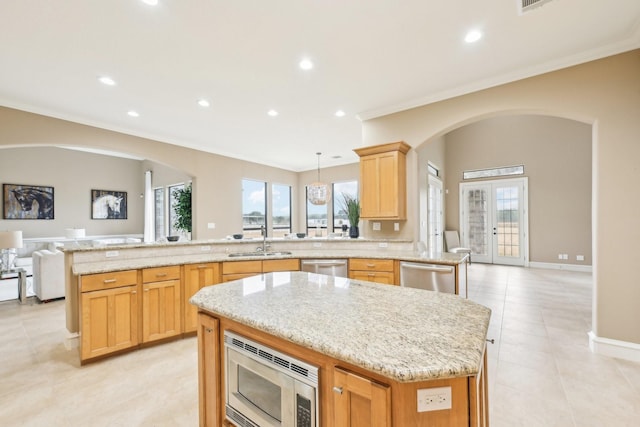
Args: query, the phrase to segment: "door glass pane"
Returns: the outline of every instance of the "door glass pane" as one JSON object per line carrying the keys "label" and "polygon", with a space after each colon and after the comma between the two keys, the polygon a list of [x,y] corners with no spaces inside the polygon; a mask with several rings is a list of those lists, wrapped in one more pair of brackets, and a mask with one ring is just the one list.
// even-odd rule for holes
{"label": "door glass pane", "polygon": [[443,227],[442,196],[442,183],[439,181],[434,181],[430,180],[428,187],[427,216],[428,224],[428,233],[429,239],[428,244],[429,249],[435,251],[442,251],[443,247],[442,240]]}
{"label": "door glass pane", "polygon": [[498,255],[506,257],[520,257],[520,243],[519,238],[520,234],[519,201],[519,195],[518,186],[512,187],[502,187],[496,188],[496,198],[497,220],[496,230]]}
{"label": "door glass pane", "polygon": [[272,383],[265,378],[247,369],[240,365],[238,368],[238,392],[256,407],[278,421],[282,421],[281,409],[282,405],[281,388],[276,384]]}
{"label": "door glass pane", "polygon": [[283,237],[287,234],[291,233],[291,187],[286,185],[274,184],[272,186],[272,217],[273,237]]}
{"label": "door glass pane", "polygon": [[254,238],[261,237],[261,226],[266,226],[266,182],[242,179],[242,195],[243,231],[244,237]]}
{"label": "door glass pane", "polygon": [[155,240],[157,240],[165,237],[166,232],[165,221],[165,207],[164,202],[165,188],[158,188],[154,190],[154,206],[155,228]]}
{"label": "door glass pane", "polygon": [[488,255],[488,243],[487,239],[488,221],[489,217],[488,212],[488,195],[486,189],[472,189],[467,192],[466,203],[466,209],[468,216],[466,235],[468,242],[462,244],[469,246],[473,254]]}

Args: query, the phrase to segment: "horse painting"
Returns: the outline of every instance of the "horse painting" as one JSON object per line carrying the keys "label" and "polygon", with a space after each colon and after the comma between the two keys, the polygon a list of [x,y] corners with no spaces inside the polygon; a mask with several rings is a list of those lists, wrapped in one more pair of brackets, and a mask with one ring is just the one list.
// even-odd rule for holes
{"label": "horse painting", "polygon": [[[126,219],[126,198],[125,193],[114,192],[114,194],[104,194],[93,198],[92,207],[92,219]],[[121,194],[123,195],[116,195]]]}
{"label": "horse painting", "polygon": [[7,200],[6,195],[10,193],[15,198],[15,202],[9,201],[9,206],[5,205],[4,215],[5,219],[54,219],[54,196],[52,187],[36,187],[5,184],[5,200]]}

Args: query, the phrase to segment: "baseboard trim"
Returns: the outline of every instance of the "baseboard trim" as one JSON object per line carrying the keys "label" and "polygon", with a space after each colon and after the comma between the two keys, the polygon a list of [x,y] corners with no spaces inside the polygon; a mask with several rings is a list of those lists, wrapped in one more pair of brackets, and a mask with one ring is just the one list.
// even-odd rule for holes
{"label": "baseboard trim", "polygon": [[593,331],[588,332],[589,340],[589,347],[593,353],[632,361],[635,362],[640,362],[640,344],[605,338],[596,336]]}
{"label": "baseboard trim", "polygon": [[529,265],[530,268],[553,269],[558,270],[564,270],[580,272],[593,273],[592,265],[563,264],[557,263],[530,262]]}

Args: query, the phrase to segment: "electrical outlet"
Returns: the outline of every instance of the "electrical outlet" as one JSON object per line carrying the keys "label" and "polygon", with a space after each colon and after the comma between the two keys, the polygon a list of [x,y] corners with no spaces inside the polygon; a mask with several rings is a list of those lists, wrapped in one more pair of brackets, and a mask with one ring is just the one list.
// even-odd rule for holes
{"label": "electrical outlet", "polygon": [[105,254],[106,257],[115,257],[119,256],[119,252],[117,251],[106,251]]}
{"label": "electrical outlet", "polygon": [[207,224],[208,229],[214,229],[216,228],[216,224],[211,222]]}
{"label": "electrical outlet", "polygon": [[372,223],[373,231],[380,231],[381,229],[381,223],[379,222],[374,222]]}
{"label": "electrical outlet", "polygon": [[582,255],[577,255],[576,258],[577,261],[584,261],[584,256]]}
{"label": "electrical outlet", "polygon": [[313,245],[313,247],[318,248],[322,246],[322,243],[318,242],[314,242]]}
{"label": "electrical outlet", "polygon": [[395,224],[394,222],[394,231],[399,231],[400,229],[400,224],[396,222]]}
{"label": "electrical outlet", "polygon": [[203,251],[211,251],[211,246],[202,246],[200,247],[201,251],[205,252]]}
{"label": "electrical outlet", "polygon": [[386,242],[380,242],[379,245],[380,248],[386,248],[388,247],[388,243]]}
{"label": "electrical outlet", "polygon": [[452,409],[451,386],[445,387],[437,387],[417,390],[417,406],[418,412],[423,412],[441,410]]}
{"label": "electrical outlet", "polygon": [[568,254],[563,254],[563,260],[568,260]]}

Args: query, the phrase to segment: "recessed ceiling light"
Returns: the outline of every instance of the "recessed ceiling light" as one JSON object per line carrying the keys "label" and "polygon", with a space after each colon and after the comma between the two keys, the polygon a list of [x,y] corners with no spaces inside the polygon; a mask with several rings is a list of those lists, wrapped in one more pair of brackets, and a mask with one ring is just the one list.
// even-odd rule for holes
{"label": "recessed ceiling light", "polygon": [[155,6],[158,4],[158,0],[140,0],[144,3],[148,5]]}
{"label": "recessed ceiling light", "polygon": [[464,40],[468,43],[472,43],[476,42],[482,38],[482,32],[481,32],[477,30],[470,30],[466,35]]}
{"label": "recessed ceiling light", "polygon": [[131,110],[127,112],[128,115],[132,117],[139,117],[139,113],[137,111]]}
{"label": "recessed ceiling light", "polygon": [[208,100],[204,99],[199,99],[198,101],[198,105],[204,108],[210,107],[210,102]]}
{"label": "recessed ceiling light", "polygon": [[304,70],[309,70],[313,68],[314,66],[313,62],[310,59],[306,58],[302,60],[301,60],[299,64],[299,67]]}
{"label": "recessed ceiling light", "polygon": [[278,116],[280,114],[275,110],[272,109],[267,112],[267,113],[269,116],[274,117]]}
{"label": "recessed ceiling light", "polygon": [[113,86],[117,84],[116,83],[111,77],[105,76],[101,76],[98,80],[102,83],[109,86]]}
{"label": "recessed ceiling light", "polygon": [[342,110],[338,110],[335,112],[335,116],[339,117],[343,117],[345,116],[345,112]]}

